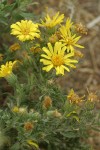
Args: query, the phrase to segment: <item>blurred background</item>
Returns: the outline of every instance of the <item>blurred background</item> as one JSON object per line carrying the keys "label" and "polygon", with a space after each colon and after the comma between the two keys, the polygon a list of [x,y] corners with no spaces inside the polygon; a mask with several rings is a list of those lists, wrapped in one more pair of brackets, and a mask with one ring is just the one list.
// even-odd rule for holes
{"label": "blurred background", "polygon": [[[34,14],[35,21],[36,20],[40,19],[38,18],[43,18],[46,14],[47,13],[51,15],[55,15],[54,14],[59,11],[61,14],[64,13],[66,20],[68,16],[69,17],[76,23],[81,23],[85,26],[87,31],[87,35],[83,35],[82,39],[80,41],[81,45],[85,46],[85,48],[81,50],[84,55],[84,56],[81,60],[76,69],[70,73],[65,73],[67,74],[63,77],[58,78],[57,80],[63,88],[63,90],[67,91],[67,92],[72,88],[81,95],[82,94],[87,94],[88,92],[92,92],[97,93],[98,97],[99,100],[100,98],[100,0],[32,0],[30,1],[34,4],[25,5],[26,0],[23,0],[23,7],[21,8],[30,14]],[[100,150],[100,133],[95,131],[88,131],[91,136],[88,140],[87,142],[94,146],[94,150]],[[2,36],[0,42],[0,54],[4,48],[5,49],[6,42],[9,46],[12,42],[12,40],[8,38],[7,34],[6,33],[6,37]],[[14,3],[14,0],[7,0],[10,5]],[[8,16],[8,24],[9,24],[15,20],[12,21]],[[17,17],[16,21],[20,18],[25,16],[24,12],[21,17]],[[100,105],[97,105],[97,109],[100,109]],[[33,16],[26,16],[30,18]],[[2,26],[0,25],[1,30]],[[1,43],[5,43],[5,45],[3,44]],[[7,10],[10,11],[10,10],[11,9]],[[1,34],[4,35],[4,34],[5,33]],[[5,85],[4,88],[5,90]]]}

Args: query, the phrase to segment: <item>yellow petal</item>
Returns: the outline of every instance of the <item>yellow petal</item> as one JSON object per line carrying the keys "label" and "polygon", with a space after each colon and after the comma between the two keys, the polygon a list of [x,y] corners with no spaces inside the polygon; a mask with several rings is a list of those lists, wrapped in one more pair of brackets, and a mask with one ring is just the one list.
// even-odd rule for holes
{"label": "yellow petal", "polygon": [[51,44],[52,43],[48,43],[48,47],[51,53],[53,54],[53,48]]}
{"label": "yellow petal", "polygon": [[48,65],[53,63],[52,62],[48,60],[44,59],[40,59],[40,62],[43,62],[44,65]]}
{"label": "yellow petal", "polygon": [[47,67],[43,67],[43,70],[46,70],[47,72],[51,70],[53,67],[52,63],[51,65],[45,66]]}
{"label": "yellow petal", "polygon": [[51,52],[45,47],[42,48],[45,53],[49,56],[52,56]]}
{"label": "yellow petal", "polygon": [[51,57],[47,55],[43,54],[40,56],[43,57],[47,59],[51,59]]}

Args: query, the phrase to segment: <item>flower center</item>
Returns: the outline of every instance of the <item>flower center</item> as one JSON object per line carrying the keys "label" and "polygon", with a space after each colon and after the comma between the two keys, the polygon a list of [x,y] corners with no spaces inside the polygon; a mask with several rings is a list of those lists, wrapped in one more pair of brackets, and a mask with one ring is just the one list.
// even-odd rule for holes
{"label": "flower center", "polygon": [[30,30],[26,28],[22,30],[22,34],[27,35],[28,35],[30,31],[28,31]]}
{"label": "flower center", "polygon": [[73,40],[71,37],[68,37],[66,40],[67,45],[72,45],[74,41]]}
{"label": "flower center", "polygon": [[54,66],[61,66],[64,62],[63,57],[60,55],[57,54],[51,57],[53,58],[51,59]]}

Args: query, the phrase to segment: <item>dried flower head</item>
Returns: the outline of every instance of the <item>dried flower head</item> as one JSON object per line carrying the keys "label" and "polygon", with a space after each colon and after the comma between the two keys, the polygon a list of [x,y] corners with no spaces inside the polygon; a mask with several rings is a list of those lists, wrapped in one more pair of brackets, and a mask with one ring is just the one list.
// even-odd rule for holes
{"label": "dried flower head", "polygon": [[11,25],[11,30],[12,28],[11,34],[17,36],[18,39],[23,42],[23,41],[30,40],[34,40],[36,38],[40,38],[40,32],[38,28],[38,24],[34,24],[31,20],[21,20],[21,22],[16,22],[16,23]]}
{"label": "dried flower head", "polygon": [[56,15],[52,17],[54,18],[49,18],[51,17],[47,14],[46,18],[45,16],[45,21],[41,20],[42,27],[43,26],[49,28],[51,28],[63,22],[64,16],[64,14],[60,15],[59,16],[59,12],[55,14]]}
{"label": "dried flower head", "polygon": [[50,43],[54,43],[58,41],[59,40],[57,35],[55,34],[53,34],[50,38],[49,36],[49,41]]}
{"label": "dried flower head", "polygon": [[52,106],[52,100],[49,96],[45,96],[44,100],[43,101],[43,108],[46,108],[47,109]]}
{"label": "dried flower head", "polygon": [[9,47],[9,48],[11,52],[16,51],[20,49],[20,47],[19,43],[14,43],[14,44]]}
{"label": "dried flower head", "polygon": [[62,39],[60,31],[56,31],[55,34],[59,40]]}
{"label": "dried flower head", "polygon": [[91,92],[90,92],[87,98],[88,101],[91,102],[96,102],[98,98],[96,94]]}
{"label": "dried flower head", "polygon": [[73,89],[71,89],[68,94],[67,96],[67,100],[68,99],[70,103],[75,104],[80,104],[83,100],[84,96],[80,97],[78,97],[80,96],[76,94]]}
{"label": "dried flower head", "polygon": [[47,84],[48,83],[50,85],[54,84],[54,81],[55,80],[52,79],[48,80]]}
{"label": "dried flower head", "polygon": [[24,125],[24,129],[28,131],[32,130],[33,128],[33,123],[29,122],[26,122]]}
{"label": "dried flower head", "polygon": [[38,53],[42,50],[41,49],[40,47],[34,47],[34,46],[30,48],[30,51],[34,53]]}
{"label": "dried flower head", "polygon": [[66,45],[65,47],[61,42],[56,42],[54,46],[54,49],[51,44],[52,43],[48,43],[48,48],[44,47],[43,48],[43,52],[45,52],[45,54],[43,54],[40,56],[44,58],[40,59],[40,63],[41,61],[45,66],[43,67],[43,71],[44,69],[47,73],[48,72],[53,68],[55,68],[57,76],[59,74],[65,75],[64,74],[64,70],[67,70],[69,73],[70,69],[69,70],[68,66],[74,68],[76,68],[74,64],[77,63],[78,63],[78,61],[73,59],[74,58],[70,58],[74,56],[74,53],[65,54],[66,49]]}
{"label": "dried flower head", "polygon": [[27,51],[23,51],[22,53],[22,57],[30,60],[31,57],[30,56]]}
{"label": "dried flower head", "polygon": [[77,24],[75,26],[76,31],[82,34],[88,35],[87,34],[87,28],[81,23]]}
{"label": "dried flower head", "polygon": [[74,56],[78,58],[81,58],[85,55],[83,53],[77,50],[75,50],[74,55]]}

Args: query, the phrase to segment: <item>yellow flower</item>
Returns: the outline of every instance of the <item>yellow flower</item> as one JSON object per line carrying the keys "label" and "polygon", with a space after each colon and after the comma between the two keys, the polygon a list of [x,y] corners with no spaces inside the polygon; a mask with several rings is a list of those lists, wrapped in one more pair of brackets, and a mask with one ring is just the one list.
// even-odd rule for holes
{"label": "yellow flower", "polygon": [[65,26],[61,26],[59,30],[60,30],[61,36],[61,40],[60,41],[64,43],[66,45],[68,53],[69,52],[71,52],[69,51],[74,52],[74,47],[84,48],[84,47],[78,44],[77,43],[81,37],[82,36],[77,36],[77,35],[72,33],[71,30],[71,29],[73,22],[72,24],[69,18],[66,22],[66,25]]}
{"label": "yellow flower", "polygon": [[70,18],[69,17],[66,21],[66,25],[65,26],[67,31],[69,31],[71,28],[73,24],[73,21],[72,23]]}
{"label": "yellow flower", "polygon": [[49,18],[51,17],[47,14],[46,18],[45,16],[45,21],[42,20],[41,22],[42,26],[44,26],[48,28],[51,28],[57,25],[58,24],[62,23],[64,18],[64,14],[60,15],[59,16],[59,12],[55,14],[56,15],[52,17],[54,18]]}
{"label": "yellow flower", "polygon": [[12,72],[13,67],[17,61],[11,62],[13,61],[9,61],[8,63],[7,61],[5,65],[1,65],[0,72],[0,77],[5,77],[9,76]]}
{"label": "yellow flower", "polygon": [[19,43],[14,43],[14,44],[9,47],[9,48],[11,52],[16,51],[20,49],[20,47]]}
{"label": "yellow flower", "polygon": [[59,36],[63,37],[66,37],[70,31],[72,27],[73,23],[74,22],[70,22],[72,21],[68,18],[66,22],[65,27],[63,24],[60,28],[60,32],[63,34]]}
{"label": "yellow flower", "polygon": [[17,36],[18,39],[23,42],[24,41],[28,40],[32,40],[36,38],[40,38],[40,32],[38,28],[38,24],[34,24],[31,20],[21,20],[21,22],[16,22],[16,23],[11,25],[11,30],[12,28],[11,34]]}
{"label": "yellow flower", "polygon": [[68,71],[68,72],[70,71],[68,67],[68,66],[74,68],[76,68],[74,64],[73,66],[73,63],[77,63],[79,61],[75,60],[69,58],[72,57],[73,57],[74,53],[65,54],[66,49],[66,45],[65,47],[61,42],[56,42],[54,46],[54,49],[51,44],[52,43],[48,43],[48,48],[44,47],[43,48],[43,52],[44,50],[45,54],[43,54],[40,56],[44,58],[40,59],[40,63],[41,62],[46,66],[42,68],[44,69],[42,70],[46,70],[44,71],[48,72],[53,68],[55,68],[57,76],[59,74],[65,75],[64,74],[64,69]]}

